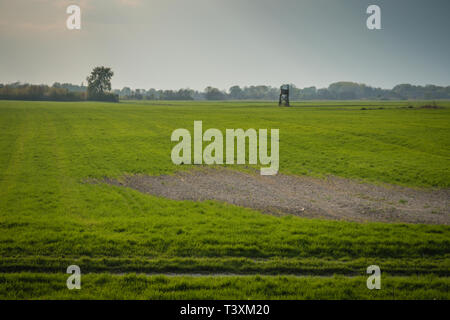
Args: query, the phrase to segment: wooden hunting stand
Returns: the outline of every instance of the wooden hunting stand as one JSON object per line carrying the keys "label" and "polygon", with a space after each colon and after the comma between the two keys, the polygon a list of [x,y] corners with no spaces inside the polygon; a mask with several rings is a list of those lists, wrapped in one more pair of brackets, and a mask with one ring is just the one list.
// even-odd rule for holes
{"label": "wooden hunting stand", "polygon": [[284,104],[286,106],[290,106],[289,101],[289,85],[282,85],[280,88],[279,105],[280,106],[282,106]]}

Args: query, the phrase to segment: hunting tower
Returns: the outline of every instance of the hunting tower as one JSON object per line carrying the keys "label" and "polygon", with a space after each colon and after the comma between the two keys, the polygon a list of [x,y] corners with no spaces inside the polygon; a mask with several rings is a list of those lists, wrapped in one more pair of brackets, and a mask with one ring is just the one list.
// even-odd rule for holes
{"label": "hunting tower", "polygon": [[289,101],[289,85],[282,85],[280,88],[279,105],[280,106],[284,105],[286,106],[290,106]]}

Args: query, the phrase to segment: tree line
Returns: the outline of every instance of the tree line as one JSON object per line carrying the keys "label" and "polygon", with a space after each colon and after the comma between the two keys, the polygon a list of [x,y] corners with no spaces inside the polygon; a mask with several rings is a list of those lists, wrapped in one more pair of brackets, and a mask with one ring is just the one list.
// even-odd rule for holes
{"label": "tree line", "polygon": [[[298,88],[294,85],[290,84],[290,100],[362,100],[366,99],[377,100],[393,100],[420,99],[424,100],[435,99],[450,99],[450,86],[445,87],[432,85],[420,86],[408,84],[400,84],[391,89],[376,88],[362,84],[351,82],[337,82],[331,84],[326,88],[322,88],[318,89],[315,87]],[[125,86],[122,90],[117,89],[113,91],[122,99],[141,100],[270,100],[268,101],[278,100],[280,92],[280,88],[263,85],[248,87],[233,86],[227,91],[223,91],[217,88],[211,87],[207,87],[203,92],[190,89],[171,90],[141,89],[132,90],[131,88]]]}
{"label": "tree line", "polygon": [[114,74],[111,68],[101,66],[93,69],[91,73],[87,78],[88,84],[87,88],[83,85],[79,86],[67,83],[61,84],[57,82],[52,85],[54,86],[25,84],[18,82],[10,84],[0,84],[0,99],[7,100],[22,100],[45,101],[83,101],[85,100],[98,101],[119,102],[119,96],[111,92],[111,79]]}
{"label": "tree line", "polygon": [[[35,85],[18,83],[0,84],[0,99],[29,100],[72,101],[94,100],[103,101],[116,101],[120,99],[141,100],[260,100],[277,101],[280,92],[279,88],[263,85],[242,87],[233,85],[227,92],[213,87],[208,87],[201,91],[189,89],[170,90],[142,89],[133,89],[126,87],[121,89],[111,90],[111,82],[112,72],[109,68],[97,67],[88,78],[88,86],[54,82],[52,86],[44,85]],[[450,86],[445,87],[432,85],[420,86],[408,84],[400,84],[391,89],[376,88],[362,84],[351,82],[338,82],[330,84],[327,88],[318,89],[314,87],[298,88],[294,85],[290,85],[290,100],[355,100],[359,99],[384,100],[397,100],[414,99],[419,100],[442,99],[450,99]]]}
{"label": "tree line", "polygon": [[23,84],[19,82],[14,83],[5,85],[0,84],[0,99],[7,100],[22,100],[45,101],[81,101],[86,100],[86,92],[84,91],[79,92],[70,90],[66,88],[60,87],[50,87],[47,85],[39,85]]}

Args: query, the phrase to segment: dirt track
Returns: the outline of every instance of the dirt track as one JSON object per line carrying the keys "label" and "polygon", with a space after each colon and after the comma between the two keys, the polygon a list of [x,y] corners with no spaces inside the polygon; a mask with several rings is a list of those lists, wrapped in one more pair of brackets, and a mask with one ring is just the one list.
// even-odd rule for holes
{"label": "dirt track", "polygon": [[150,176],[140,175],[123,177],[121,181],[110,179],[103,180],[108,184],[133,188],[141,192],[177,200],[215,200],[222,201],[236,205],[253,208],[267,213],[279,215],[286,214],[293,214],[298,216],[362,222],[367,221],[442,224],[448,225],[450,221],[450,212],[449,208],[450,190],[426,190],[414,189],[396,186],[380,186],[356,182],[348,179],[332,177],[325,179],[284,175],[280,174],[273,176],[261,176],[257,174],[250,174],[227,169],[200,168],[186,172],[180,172],[174,175]]}

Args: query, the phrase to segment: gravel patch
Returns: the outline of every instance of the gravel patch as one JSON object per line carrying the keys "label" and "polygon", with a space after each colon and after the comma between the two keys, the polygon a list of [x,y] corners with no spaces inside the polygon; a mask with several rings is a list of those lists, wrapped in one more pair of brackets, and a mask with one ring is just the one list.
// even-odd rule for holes
{"label": "gravel patch", "polygon": [[262,176],[258,173],[252,174],[237,171],[225,168],[202,168],[169,175],[153,176],[141,175],[125,176],[118,180],[105,178],[102,182],[117,186],[129,187],[144,193],[176,200],[192,200],[196,201],[213,200],[226,202],[234,205],[256,209],[263,212],[278,215],[291,214],[302,217],[365,222],[395,222],[437,224],[443,224],[448,225],[450,221],[449,201],[450,197],[450,189],[417,189],[388,185],[374,185],[336,177],[330,177],[323,179],[301,176],[295,176],[279,174],[275,176]]}

